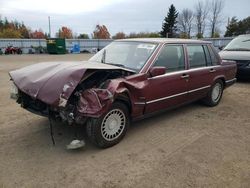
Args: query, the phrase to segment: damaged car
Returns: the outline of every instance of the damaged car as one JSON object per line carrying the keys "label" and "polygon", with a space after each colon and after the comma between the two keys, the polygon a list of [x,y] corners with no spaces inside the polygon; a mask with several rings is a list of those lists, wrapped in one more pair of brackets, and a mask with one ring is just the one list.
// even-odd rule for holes
{"label": "damaged car", "polygon": [[194,40],[166,39],[126,39],[114,41],[110,44],[93,56],[89,61],[75,62],[48,62],[35,64],[16,70],[9,72],[12,83],[11,97],[17,101],[23,108],[33,113],[66,122],[70,125],[79,126],[86,126],[86,131],[89,138],[93,143],[99,147],[104,148],[110,147],[120,142],[125,135],[128,128],[132,121],[140,119],[165,110],[198,100],[201,100],[209,106],[216,106],[220,101],[225,88],[235,83],[236,65],[234,61],[222,61],[213,47],[210,42]]}

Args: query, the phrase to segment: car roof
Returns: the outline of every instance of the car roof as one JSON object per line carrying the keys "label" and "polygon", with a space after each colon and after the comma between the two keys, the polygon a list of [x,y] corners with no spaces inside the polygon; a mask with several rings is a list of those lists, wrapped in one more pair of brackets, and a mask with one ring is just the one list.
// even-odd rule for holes
{"label": "car roof", "polygon": [[180,43],[180,44],[184,43],[188,43],[193,44],[193,43],[198,44],[211,44],[211,42],[207,41],[200,40],[188,39],[171,38],[129,38],[131,39],[127,39],[115,40],[121,42],[125,41],[130,42],[130,41],[137,42],[141,42],[158,43]]}

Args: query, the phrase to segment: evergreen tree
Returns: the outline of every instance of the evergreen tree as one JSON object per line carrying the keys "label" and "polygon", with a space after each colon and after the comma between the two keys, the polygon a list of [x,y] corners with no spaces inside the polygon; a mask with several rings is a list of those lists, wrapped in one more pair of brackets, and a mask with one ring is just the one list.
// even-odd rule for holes
{"label": "evergreen tree", "polygon": [[171,5],[168,12],[167,17],[164,18],[164,21],[162,27],[162,31],[160,33],[162,37],[166,37],[171,38],[175,37],[175,36],[177,29],[177,23],[178,11],[177,13],[176,9],[172,3]]}
{"label": "evergreen tree", "polygon": [[238,28],[238,22],[236,18],[237,17],[232,17],[227,27],[225,28],[227,29],[224,36],[226,37],[235,36],[237,32]]}
{"label": "evergreen tree", "polygon": [[239,30],[238,34],[250,34],[250,16],[240,21],[239,22]]}
{"label": "evergreen tree", "polygon": [[225,32],[225,37],[236,36],[242,34],[249,34],[250,32],[250,16],[242,20],[238,21],[237,21],[236,17],[233,17],[230,21],[227,27],[226,34]]}

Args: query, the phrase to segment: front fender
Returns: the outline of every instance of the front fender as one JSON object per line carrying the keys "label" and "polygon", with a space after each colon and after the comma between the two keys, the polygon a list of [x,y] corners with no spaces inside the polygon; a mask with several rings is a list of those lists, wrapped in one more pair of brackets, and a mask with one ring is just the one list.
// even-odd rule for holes
{"label": "front fender", "polygon": [[145,80],[145,75],[132,76],[128,79],[123,78],[111,80],[110,81],[106,89],[93,88],[85,91],[81,94],[80,99],[77,106],[77,111],[81,116],[92,117],[99,117],[108,111],[114,101],[118,99],[123,95],[126,94],[130,103],[130,108],[131,116],[134,117],[142,115],[144,110],[145,105],[145,101],[143,101],[144,95],[143,88],[144,90],[146,84]]}
{"label": "front fender", "polygon": [[96,118],[101,116],[102,115],[109,109],[113,102],[114,98],[113,94],[109,91],[110,90],[104,89],[93,88],[87,90],[82,93],[81,92],[80,98],[77,105],[77,111],[78,115],[83,116],[90,117],[94,117]]}

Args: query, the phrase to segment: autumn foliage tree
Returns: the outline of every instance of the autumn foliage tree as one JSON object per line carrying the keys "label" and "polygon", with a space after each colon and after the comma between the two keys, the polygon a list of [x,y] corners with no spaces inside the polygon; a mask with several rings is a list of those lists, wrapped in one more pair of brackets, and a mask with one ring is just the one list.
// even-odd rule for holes
{"label": "autumn foliage tree", "polygon": [[30,33],[30,37],[36,39],[42,39],[46,38],[44,33],[40,28],[39,30],[35,30],[35,31]]}
{"label": "autumn foliage tree", "polygon": [[110,39],[110,34],[106,26],[104,25],[98,25],[100,24],[96,25],[96,27],[93,33],[93,38],[96,39]]}
{"label": "autumn foliage tree", "polygon": [[73,38],[73,34],[71,29],[65,26],[63,26],[63,27],[59,29],[58,33],[55,35],[59,38],[73,39],[71,38]]}
{"label": "autumn foliage tree", "polygon": [[19,28],[19,30],[23,38],[30,38],[30,35],[31,29],[24,25],[24,23],[22,23]]}
{"label": "autumn foliage tree", "polygon": [[16,21],[9,21],[6,17],[3,21],[0,16],[0,38],[30,38],[30,29],[23,24],[25,23],[21,23],[15,20]]}
{"label": "autumn foliage tree", "polygon": [[5,29],[4,28],[1,32],[0,30],[0,38],[23,38],[20,32],[16,30],[9,28]]}

